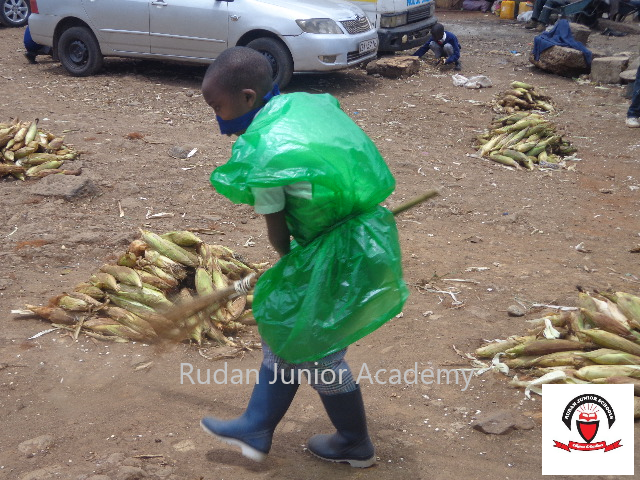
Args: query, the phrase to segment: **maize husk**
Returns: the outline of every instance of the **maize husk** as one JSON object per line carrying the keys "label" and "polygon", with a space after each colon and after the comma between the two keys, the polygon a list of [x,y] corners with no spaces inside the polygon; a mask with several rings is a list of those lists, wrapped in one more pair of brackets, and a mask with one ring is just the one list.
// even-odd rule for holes
{"label": "maize husk", "polygon": [[131,242],[128,248],[128,252],[132,253],[133,254],[137,257],[143,257],[144,253],[148,246],[147,245],[143,240],[137,239]]}
{"label": "maize husk", "polygon": [[607,315],[598,311],[591,311],[581,307],[580,311],[584,316],[587,322],[588,322],[595,327],[615,334],[625,338],[633,340],[640,337],[640,334],[634,334],[627,326]]}
{"label": "maize husk", "polygon": [[146,244],[156,250],[164,256],[181,264],[190,267],[197,267],[199,263],[198,257],[171,241],[167,240],[152,232],[140,229],[142,237]]}
{"label": "maize husk", "polygon": [[146,337],[138,332],[120,323],[112,324],[107,324],[106,322],[102,324],[92,324],[86,327],[96,332],[106,335],[111,335],[130,340],[137,341],[145,341]]}
{"label": "maize husk", "polygon": [[12,164],[8,164],[0,163],[0,176],[10,175],[17,174],[24,174],[27,170],[23,167],[18,165]]}
{"label": "maize husk", "polygon": [[640,345],[607,331],[599,329],[589,329],[582,332],[589,337],[594,343],[604,347],[623,351],[635,355],[640,356]]}
{"label": "maize husk", "polygon": [[580,350],[584,348],[583,344],[579,342],[574,342],[569,340],[555,339],[541,339],[519,345],[504,351],[508,355],[516,356],[523,355],[528,356],[535,355],[540,356],[557,352],[571,351]]}
{"label": "maize husk", "polygon": [[[154,265],[144,265],[141,269],[159,278],[166,283],[172,287],[170,288],[178,287],[179,283],[178,279],[169,273],[165,271],[161,268]],[[151,284],[151,282],[146,282]]]}
{"label": "maize husk", "polygon": [[104,309],[105,314],[119,323],[124,325],[134,330],[146,338],[151,339],[156,338],[157,334],[149,322],[127,310],[119,307],[109,306]]}
{"label": "maize husk", "polygon": [[153,274],[143,270],[136,269],[136,272],[140,278],[143,285],[148,285],[164,292],[166,292],[172,289],[176,286],[169,283],[165,280]]}
{"label": "maize husk", "polygon": [[134,269],[126,266],[105,264],[100,267],[100,270],[105,273],[112,275],[119,283],[139,287],[143,286],[140,277]]}
{"label": "maize husk", "polygon": [[95,286],[88,283],[82,283],[78,284],[74,287],[74,291],[82,293],[91,297],[97,300],[101,300],[105,298],[105,292],[101,289]]}
{"label": "maize husk", "polygon": [[502,155],[496,152],[492,152],[489,156],[490,159],[507,166],[510,166],[519,169],[521,168],[517,161],[511,158],[504,155]]}
{"label": "maize husk", "polygon": [[26,309],[30,310],[38,316],[56,324],[73,325],[78,321],[75,315],[57,306],[43,306],[25,305]]}
{"label": "maize husk", "polygon": [[161,237],[170,241],[182,247],[196,247],[203,242],[199,237],[192,232],[188,231],[171,231],[161,235]]}
{"label": "maize husk", "polygon": [[587,358],[598,364],[609,365],[640,365],[640,357],[629,353],[607,348],[603,348],[589,352],[585,352],[580,355]]}
{"label": "maize husk", "polygon": [[579,368],[585,365],[589,365],[591,361],[580,356],[581,350],[573,350],[571,351],[564,351],[552,353],[540,356],[533,361],[532,366],[542,367],[563,366],[563,365],[572,366]]}
{"label": "maize husk", "polygon": [[629,320],[633,320],[636,322],[640,322],[640,297],[630,294],[623,292],[616,292],[616,298],[615,302],[620,310]]}
{"label": "maize husk", "polygon": [[104,290],[108,290],[118,292],[120,288],[115,278],[110,274],[103,272],[99,272],[92,275],[89,280],[89,283],[95,285],[95,286]]}
{"label": "maize husk", "polygon": [[133,253],[128,251],[121,255],[118,259],[117,264],[121,266],[124,266],[135,269],[138,267],[138,257]]}
{"label": "maize husk", "polygon": [[65,294],[63,294],[56,297],[55,298],[52,303],[57,306],[63,308],[64,310],[76,312],[90,312],[93,307],[88,303],[83,300],[76,298],[70,296]]}
{"label": "maize husk", "polygon": [[186,267],[182,264],[166,256],[155,250],[147,249],[144,253],[144,259],[151,264],[156,266],[169,273],[178,280],[183,280],[187,275]]}
{"label": "maize husk", "polygon": [[598,378],[605,378],[615,376],[627,376],[633,378],[640,378],[640,366],[634,365],[589,365],[581,368],[575,373],[577,377],[583,380],[591,381]]}
{"label": "maize husk", "polygon": [[148,306],[156,310],[168,309],[173,307],[174,305],[171,301],[167,299],[163,293],[156,289],[143,287],[137,287],[125,284],[120,284],[120,291],[114,295],[127,299],[135,301]]}
{"label": "maize husk", "polygon": [[529,336],[527,337],[511,337],[505,340],[489,343],[475,350],[475,355],[480,358],[493,358],[498,353],[504,352],[509,349],[514,347],[524,342],[535,340],[536,336]]}
{"label": "maize husk", "polygon": [[592,383],[597,384],[632,384],[634,387],[634,396],[640,396],[640,379],[635,378],[631,378],[627,376],[612,376],[608,377],[597,378],[592,381]]}

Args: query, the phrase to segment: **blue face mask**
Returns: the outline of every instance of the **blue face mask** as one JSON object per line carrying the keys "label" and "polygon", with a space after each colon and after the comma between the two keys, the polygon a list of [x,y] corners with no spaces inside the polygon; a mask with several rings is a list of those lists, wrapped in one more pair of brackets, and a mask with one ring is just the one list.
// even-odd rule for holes
{"label": "blue face mask", "polygon": [[[253,109],[243,115],[230,120],[224,120],[216,115],[216,119],[220,128],[221,134],[225,135],[229,135],[244,131],[248,128],[256,115],[262,107]],[[273,89],[263,97],[264,106],[273,97],[280,94],[280,92],[277,84],[274,84]]]}

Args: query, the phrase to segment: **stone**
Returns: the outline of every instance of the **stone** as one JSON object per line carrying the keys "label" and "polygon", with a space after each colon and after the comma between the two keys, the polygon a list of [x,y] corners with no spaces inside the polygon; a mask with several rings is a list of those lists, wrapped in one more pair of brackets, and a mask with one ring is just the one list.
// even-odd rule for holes
{"label": "stone", "polygon": [[397,79],[410,76],[418,73],[420,65],[420,59],[416,56],[392,56],[390,57],[384,57],[369,63],[366,67],[367,75],[378,74],[385,77]]}
{"label": "stone", "polygon": [[120,466],[115,475],[115,480],[141,480],[148,477],[144,470],[142,468],[131,466]]}
{"label": "stone", "polygon": [[535,426],[535,422],[530,418],[515,412],[507,410],[500,410],[498,411],[482,415],[472,424],[472,428],[486,434],[503,435],[515,430],[532,430]]}
{"label": "stone", "polygon": [[563,76],[568,77],[574,77],[589,72],[589,68],[581,51],[570,48],[555,45],[541,52],[538,60],[535,60],[533,54],[530,55],[530,62],[537,67],[543,70]]}
{"label": "stone", "polygon": [[575,40],[581,43],[586,46],[591,33],[591,29],[584,25],[573,22],[569,22],[571,33]]}
{"label": "stone", "polygon": [[598,30],[601,32],[606,30],[607,28],[613,31],[633,35],[640,35],[640,27],[637,23],[631,22],[619,22],[602,18],[598,18]]}
{"label": "stone", "polygon": [[32,188],[31,193],[35,195],[44,196],[59,197],[69,201],[77,200],[84,197],[97,195],[98,189],[94,183],[90,180],[81,176],[63,175],[50,175],[39,180]]}
{"label": "stone", "polygon": [[620,83],[627,84],[634,83],[636,78],[637,71],[637,67],[636,69],[628,69],[622,72],[621,72],[619,77]]}
{"label": "stone", "polygon": [[507,309],[507,314],[512,317],[521,317],[525,315],[525,310],[521,307],[518,305],[510,305]]}
{"label": "stone", "polygon": [[54,440],[53,436],[49,435],[44,435],[24,441],[18,445],[18,450],[26,455],[31,456],[39,453],[47,451],[52,445],[53,447]]}
{"label": "stone", "polygon": [[620,83],[620,75],[626,68],[629,61],[628,57],[618,56],[613,57],[608,57],[596,58],[592,60],[591,69],[591,80],[598,83],[609,84]]}
{"label": "stone", "polygon": [[20,477],[20,480],[49,480],[58,479],[62,478],[62,474],[63,470],[61,466],[57,465],[54,465],[29,472],[24,475]]}

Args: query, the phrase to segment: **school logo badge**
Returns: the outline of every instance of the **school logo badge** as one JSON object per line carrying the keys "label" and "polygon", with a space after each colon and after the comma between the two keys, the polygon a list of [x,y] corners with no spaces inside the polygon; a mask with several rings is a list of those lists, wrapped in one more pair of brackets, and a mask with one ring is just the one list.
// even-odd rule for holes
{"label": "school logo badge", "polygon": [[570,452],[572,450],[591,451],[603,449],[607,452],[622,446],[619,439],[608,446],[606,441],[591,443],[595,438],[599,428],[600,418],[605,418],[609,428],[615,423],[615,413],[609,402],[602,396],[591,394],[585,394],[574,398],[566,406],[562,415],[562,420],[569,430],[572,431],[572,419],[576,414],[578,418],[575,422],[576,428],[584,442],[569,441],[566,445],[554,439],[554,446]]}
{"label": "school logo badge", "polygon": [[634,453],[633,385],[594,385],[590,384],[578,385],[553,384],[543,385],[542,466],[542,475],[633,475],[634,471]]}

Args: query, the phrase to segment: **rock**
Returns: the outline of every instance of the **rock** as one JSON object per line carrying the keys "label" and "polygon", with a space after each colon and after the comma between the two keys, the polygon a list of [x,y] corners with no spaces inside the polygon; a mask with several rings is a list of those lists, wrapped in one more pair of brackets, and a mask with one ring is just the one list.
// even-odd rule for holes
{"label": "rock", "polygon": [[49,435],[43,435],[29,440],[27,440],[19,444],[18,447],[19,451],[25,454],[25,455],[32,456],[41,452],[45,452],[46,451],[53,446],[54,440],[53,436]]}
{"label": "rock", "polygon": [[115,480],[140,480],[148,477],[144,470],[142,468],[130,466],[121,466],[117,471],[115,475]]}
{"label": "rock", "polygon": [[574,39],[586,46],[591,33],[591,29],[584,25],[573,22],[569,23],[572,35]]}
{"label": "rock", "polygon": [[628,69],[620,73],[620,82],[624,84],[627,84],[635,82],[637,72],[637,68],[635,69]]}
{"label": "rock", "polygon": [[507,410],[501,410],[480,416],[472,425],[474,429],[486,434],[503,435],[515,430],[529,430],[535,427],[534,421],[529,418],[515,412]]}
{"label": "rock", "polygon": [[179,442],[173,445],[173,447],[176,451],[181,452],[185,452],[193,450],[195,450],[195,446],[192,440],[187,439]]}
{"label": "rock", "polygon": [[55,465],[35,470],[20,477],[20,480],[49,480],[58,479],[62,478],[62,467],[58,465]]}
{"label": "rock", "polygon": [[523,308],[518,305],[510,305],[507,309],[507,314],[512,317],[520,317],[524,316],[526,312]]}
{"label": "rock", "polygon": [[415,56],[394,56],[390,57],[384,57],[369,63],[366,67],[367,74],[377,74],[389,78],[398,78],[407,77],[413,75],[419,71],[420,63],[419,57]]}
{"label": "rock", "polygon": [[615,32],[624,33],[634,35],[640,35],[640,25],[630,22],[617,22],[612,20],[601,18],[598,21],[598,30],[601,32],[607,29],[607,28]]}
{"label": "rock", "polygon": [[535,60],[533,54],[530,55],[530,61],[537,67],[543,70],[563,76],[570,77],[578,76],[581,74],[589,72],[589,68],[581,51],[570,48],[555,45],[541,52],[539,59]]}
{"label": "rock", "polygon": [[85,197],[96,195],[98,190],[94,183],[90,180],[81,176],[63,175],[50,175],[38,181],[32,188],[31,193],[35,195],[56,197],[60,197],[68,201],[71,201]]}
{"label": "rock", "polygon": [[592,60],[591,69],[591,81],[606,84],[620,83],[620,74],[624,71],[628,64],[629,59],[625,56],[618,56],[614,57],[606,57],[596,58]]}

